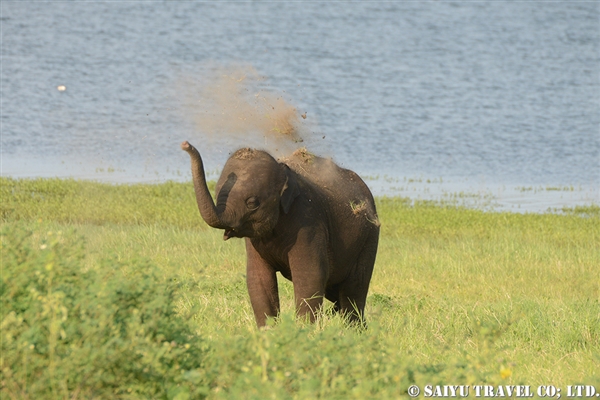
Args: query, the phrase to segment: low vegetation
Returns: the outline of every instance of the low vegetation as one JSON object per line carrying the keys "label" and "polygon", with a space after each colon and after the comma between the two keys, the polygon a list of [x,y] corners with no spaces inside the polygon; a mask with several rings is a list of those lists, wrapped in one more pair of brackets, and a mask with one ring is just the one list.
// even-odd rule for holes
{"label": "low vegetation", "polygon": [[222,233],[206,227],[198,213],[191,184],[115,185],[55,179],[23,180],[0,178],[2,228],[0,397],[8,399],[71,399],[326,398],[407,398],[408,386],[473,384],[553,386],[584,384],[600,386],[600,214],[596,206],[567,210],[562,214],[527,214],[491,213],[395,198],[376,199],[382,228],[379,251],[366,311],[369,328],[363,331],[349,326],[328,307],[314,326],[294,321],[292,284],[280,279],[283,314],[265,330],[256,329],[245,286],[244,248],[241,240],[222,241]]}

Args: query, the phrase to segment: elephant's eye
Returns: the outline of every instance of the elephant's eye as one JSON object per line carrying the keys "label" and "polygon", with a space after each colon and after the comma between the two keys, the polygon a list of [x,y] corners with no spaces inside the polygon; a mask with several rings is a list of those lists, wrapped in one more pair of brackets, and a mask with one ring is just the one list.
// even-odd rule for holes
{"label": "elephant's eye", "polygon": [[260,203],[257,197],[254,196],[249,198],[246,201],[247,208],[250,210],[255,210],[259,207]]}

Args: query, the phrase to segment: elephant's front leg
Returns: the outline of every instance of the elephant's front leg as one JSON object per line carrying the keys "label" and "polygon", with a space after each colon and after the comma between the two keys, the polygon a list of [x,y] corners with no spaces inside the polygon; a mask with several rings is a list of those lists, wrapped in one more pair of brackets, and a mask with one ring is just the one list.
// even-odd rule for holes
{"label": "elephant's front leg", "polygon": [[280,308],[276,272],[256,251],[252,245],[249,239],[246,239],[247,261],[247,286],[253,310],[258,327],[262,327],[266,325],[267,317],[274,317],[278,315]]}
{"label": "elephant's front leg", "polygon": [[318,311],[321,309],[325,292],[326,283],[328,278],[328,264],[327,251],[324,238],[317,234],[311,233],[302,238],[300,234],[298,240],[288,255],[292,277],[296,306],[296,311],[299,318],[308,317],[310,322],[314,322]]}

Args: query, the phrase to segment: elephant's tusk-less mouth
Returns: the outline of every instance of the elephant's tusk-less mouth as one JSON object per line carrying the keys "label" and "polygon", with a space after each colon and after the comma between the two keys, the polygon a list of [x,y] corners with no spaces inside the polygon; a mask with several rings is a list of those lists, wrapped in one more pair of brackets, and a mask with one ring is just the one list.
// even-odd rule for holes
{"label": "elephant's tusk-less mouth", "polygon": [[226,229],[224,233],[223,240],[225,241],[231,238],[231,237],[235,237],[235,233],[234,229]]}

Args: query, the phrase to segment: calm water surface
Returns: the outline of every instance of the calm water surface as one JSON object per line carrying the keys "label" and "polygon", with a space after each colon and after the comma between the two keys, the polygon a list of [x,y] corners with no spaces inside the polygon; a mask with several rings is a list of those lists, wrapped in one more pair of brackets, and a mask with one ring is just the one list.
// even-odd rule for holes
{"label": "calm water surface", "polygon": [[1,2],[2,35],[1,114],[2,176],[63,176],[119,182],[190,180],[189,159],[179,148],[180,141],[188,139],[202,150],[208,170],[218,171],[232,150],[245,144],[228,136],[210,136],[193,122],[189,90],[180,83],[203,79],[217,65],[251,65],[265,77],[270,90],[280,93],[307,115],[313,138],[306,142],[312,151],[333,157],[337,162],[367,177],[376,194],[398,194],[421,198],[452,197],[452,193],[463,192],[462,197],[496,203],[501,207],[527,211],[600,202],[600,3],[596,2],[425,2],[295,3],[263,2],[241,3],[186,2],[46,2]]}

